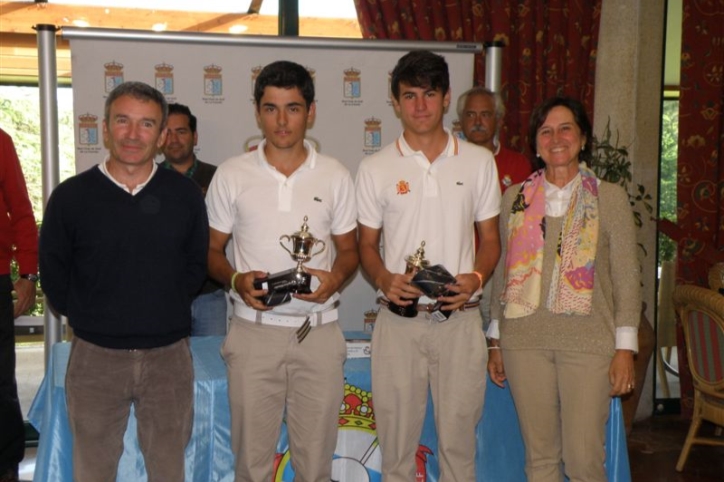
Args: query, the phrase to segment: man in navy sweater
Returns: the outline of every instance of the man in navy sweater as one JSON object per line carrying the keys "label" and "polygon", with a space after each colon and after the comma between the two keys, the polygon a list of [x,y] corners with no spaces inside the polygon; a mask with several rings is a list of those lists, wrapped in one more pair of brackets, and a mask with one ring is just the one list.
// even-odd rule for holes
{"label": "man in navy sweater", "polygon": [[43,290],[55,311],[66,316],[75,333],[66,378],[67,402],[73,441],[74,481],[83,482],[115,479],[131,404],[135,407],[139,442],[144,457],[149,481],[184,481],[184,451],[191,434],[193,410],[193,368],[189,346],[191,300],[205,279],[208,242],[208,223],[203,196],[192,180],[158,167],[153,158],[165,141],[168,107],[162,93],[141,82],[125,82],[112,91],[106,100],[103,127],[104,140],[110,154],[106,161],[58,185],[48,202],[40,237],[40,268],[43,275]]}

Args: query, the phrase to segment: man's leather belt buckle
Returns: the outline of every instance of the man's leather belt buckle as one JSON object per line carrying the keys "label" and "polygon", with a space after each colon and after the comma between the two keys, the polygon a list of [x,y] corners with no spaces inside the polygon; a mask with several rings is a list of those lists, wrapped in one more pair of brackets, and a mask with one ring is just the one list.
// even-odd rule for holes
{"label": "man's leather belt buckle", "polygon": [[[421,312],[430,313],[434,313],[438,311],[439,307],[434,303],[421,303],[417,305],[417,310]],[[480,301],[475,301],[471,302],[467,302],[457,309],[460,311],[465,311],[468,309],[475,308],[480,305]],[[390,302],[386,298],[378,297],[378,303],[383,306],[390,308]],[[435,321],[444,321],[448,318],[444,318],[446,319],[438,320]],[[391,310],[390,311],[396,314],[395,311]]]}

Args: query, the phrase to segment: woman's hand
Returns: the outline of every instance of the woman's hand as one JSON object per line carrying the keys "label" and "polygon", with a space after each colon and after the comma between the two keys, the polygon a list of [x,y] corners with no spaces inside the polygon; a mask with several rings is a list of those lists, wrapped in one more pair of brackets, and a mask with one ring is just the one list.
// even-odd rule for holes
{"label": "woman's hand", "polygon": [[507,378],[505,374],[502,352],[498,346],[493,349],[489,349],[489,355],[487,367],[491,381],[501,388],[504,388],[504,382]]}
{"label": "woman's hand", "polygon": [[610,396],[621,396],[629,393],[633,391],[635,387],[634,354],[632,350],[616,350],[615,354],[611,362],[609,370],[609,378],[611,386]]}

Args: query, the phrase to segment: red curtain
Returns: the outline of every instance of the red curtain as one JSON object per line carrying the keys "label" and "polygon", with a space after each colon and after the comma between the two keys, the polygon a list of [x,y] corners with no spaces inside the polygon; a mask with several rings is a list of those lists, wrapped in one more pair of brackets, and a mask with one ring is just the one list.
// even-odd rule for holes
{"label": "red curtain", "polygon": [[707,272],[715,260],[709,260],[705,254],[707,245],[723,253],[724,248],[724,117],[721,112],[724,101],[724,1],[684,0],[683,8],[682,45],[679,120],[678,178],[677,187],[677,223],[688,234],[679,244],[677,281],[708,287]]}
{"label": "red curtain", "polygon": [[[393,39],[479,42],[498,41],[504,42],[502,90],[508,112],[502,134],[506,144],[521,151],[526,150],[528,121],[533,108],[546,98],[559,93],[579,98],[593,119],[595,67],[602,0],[585,1],[565,0],[355,0],[363,37],[369,39]],[[471,80],[471,85],[483,85],[485,77],[484,57],[479,54],[476,58],[475,78]]]}
{"label": "red curtain", "polygon": [[[678,179],[677,184],[677,220],[679,230],[684,233],[678,243],[677,282],[708,287],[707,274],[710,267],[716,260],[711,253],[724,253],[724,117],[722,113],[724,101],[724,1],[683,0],[682,44],[679,119]],[[678,339],[682,413],[690,416],[693,408],[693,389],[680,325]]]}

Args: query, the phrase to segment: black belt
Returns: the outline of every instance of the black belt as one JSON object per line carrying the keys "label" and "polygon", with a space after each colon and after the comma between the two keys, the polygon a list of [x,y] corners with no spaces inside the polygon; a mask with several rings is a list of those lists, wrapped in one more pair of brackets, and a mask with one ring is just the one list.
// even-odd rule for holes
{"label": "black belt", "polygon": [[[436,304],[432,303],[421,303],[417,305],[417,310],[424,312],[431,313],[436,306]],[[463,311],[468,309],[473,308],[479,307],[481,301],[477,300],[479,301],[467,302],[465,303],[459,308],[456,310]],[[380,297],[377,302],[381,305],[389,308],[390,301],[388,299]]]}

